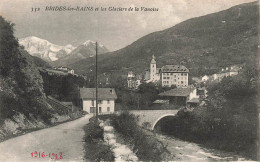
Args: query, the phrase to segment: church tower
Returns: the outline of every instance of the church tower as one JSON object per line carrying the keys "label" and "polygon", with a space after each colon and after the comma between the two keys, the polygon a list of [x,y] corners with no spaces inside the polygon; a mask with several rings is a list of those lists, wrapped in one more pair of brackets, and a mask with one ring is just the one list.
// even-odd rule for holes
{"label": "church tower", "polygon": [[153,54],[152,59],[150,65],[150,80],[154,81],[156,77],[156,64],[155,57]]}

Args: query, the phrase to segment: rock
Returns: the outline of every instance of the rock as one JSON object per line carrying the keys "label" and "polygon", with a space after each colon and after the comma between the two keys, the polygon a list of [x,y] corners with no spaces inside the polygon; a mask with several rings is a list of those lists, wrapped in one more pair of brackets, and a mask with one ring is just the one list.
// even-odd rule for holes
{"label": "rock", "polygon": [[104,131],[107,132],[113,132],[114,130],[115,129],[111,126],[104,126]]}
{"label": "rock", "polygon": [[116,144],[116,140],[114,139],[109,139],[108,142],[109,145],[113,145]]}
{"label": "rock", "polygon": [[115,149],[116,148],[121,146],[121,144],[120,143],[116,143],[111,146],[111,150]]}
{"label": "rock", "polygon": [[116,142],[116,137],[114,133],[114,129],[113,127],[108,125],[110,123],[106,121],[101,125],[100,125],[104,130],[104,141],[110,145],[110,148],[113,153],[115,158],[114,161],[120,161],[118,162],[125,161],[138,161],[138,160],[137,156],[133,153],[131,149],[128,148],[128,146],[121,144]]}
{"label": "rock", "polygon": [[112,133],[104,133],[104,139],[115,139],[115,135]]}
{"label": "rock", "polygon": [[117,157],[121,155],[127,155],[132,154],[132,152],[126,145],[122,145],[114,149],[113,150],[113,151],[115,155],[115,157]]}
{"label": "rock", "polygon": [[104,127],[104,123],[102,121],[99,125],[100,127]]}
{"label": "rock", "polygon": [[117,156],[114,160],[116,161],[114,162],[120,162],[124,161],[120,155],[118,158]]}

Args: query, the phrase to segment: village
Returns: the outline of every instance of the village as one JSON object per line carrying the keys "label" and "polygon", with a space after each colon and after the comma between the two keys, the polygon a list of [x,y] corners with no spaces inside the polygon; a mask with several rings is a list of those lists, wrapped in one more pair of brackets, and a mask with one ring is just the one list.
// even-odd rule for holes
{"label": "village", "polygon": [[[160,68],[157,67],[156,62],[156,57],[152,55],[150,63],[150,67],[141,74],[136,74],[132,71],[128,71],[127,78],[125,81],[130,94],[131,91],[137,91],[140,85],[145,84],[151,83],[157,86],[167,87],[166,90],[158,94],[157,98],[149,106],[153,109],[170,109],[174,110],[184,108],[190,111],[199,106],[203,106],[207,97],[207,90],[205,86],[208,83],[214,83],[219,82],[225,77],[230,77],[238,75],[242,68],[242,65],[233,65],[222,69],[217,73],[210,75],[211,76],[206,75],[199,77],[192,77],[193,84],[189,84],[189,69],[182,65],[165,65]],[[96,109],[96,92],[95,87],[89,88],[79,87],[78,92],[78,100],[79,104],[78,108],[89,113],[96,114],[96,110],[98,110],[98,114],[102,115],[107,114],[111,114],[115,113],[121,110],[116,108],[117,93],[115,87],[103,88],[98,88],[98,95],[100,96],[98,99],[98,109]],[[48,75],[52,75],[61,76],[70,74],[70,75],[78,77],[83,77],[86,81],[87,77],[86,76],[75,74],[74,70],[70,68],[66,67],[51,67],[53,68],[43,69]],[[72,111],[74,107],[78,107],[72,102],[64,102],[64,101],[60,103],[68,105]],[[107,85],[109,81],[106,76],[104,79],[98,82],[103,82]],[[50,100],[54,100],[58,101],[52,97],[48,96]],[[142,105],[141,107],[140,104],[138,109],[142,109]]]}
{"label": "village", "polygon": [[[260,139],[259,120],[260,105],[259,100],[259,61],[257,55],[259,48],[258,37],[259,3],[243,0],[225,2],[205,1],[189,1],[178,2],[173,0],[151,3],[143,1],[105,2],[80,2],[76,4],[68,2],[57,2],[57,6],[65,6],[76,5],[84,10],[84,6],[95,8],[95,12],[79,12],[79,10],[56,12],[52,9],[46,12],[42,6],[50,6],[44,2],[21,2],[17,0],[1,3],[4,15],[0,17],[0,161],[118,161],[256,161],[260,159],[259,148]],[[28,6],[33,5],[38,8],[26,9],[20,5]]]}

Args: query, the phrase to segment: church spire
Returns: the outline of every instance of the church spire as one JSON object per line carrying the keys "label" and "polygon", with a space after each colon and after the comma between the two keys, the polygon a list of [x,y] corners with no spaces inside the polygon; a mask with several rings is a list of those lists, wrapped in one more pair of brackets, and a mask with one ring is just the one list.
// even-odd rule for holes
{"label": "church spire", "polygon": [[151,64],[156,64],[155,57],[153,53],[152,57]]}

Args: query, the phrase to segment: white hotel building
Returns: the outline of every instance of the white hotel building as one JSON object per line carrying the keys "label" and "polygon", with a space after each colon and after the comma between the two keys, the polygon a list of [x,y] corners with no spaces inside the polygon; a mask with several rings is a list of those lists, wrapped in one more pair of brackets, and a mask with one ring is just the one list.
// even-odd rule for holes
{"label": "white hotel building", "polygon": [[155,57],[153,54],[150,64],[150,69],[146,70],[145,78],[146,82],[155,82],[160,81],[162,85],[162,86],[166,86],[171,87],[169,86],[175,85],[178,87],[187,87],[188,85],[188,75],[189,71],[185,66],[181,65],[165,65],[161,68],[157,68],[156,65]]}

